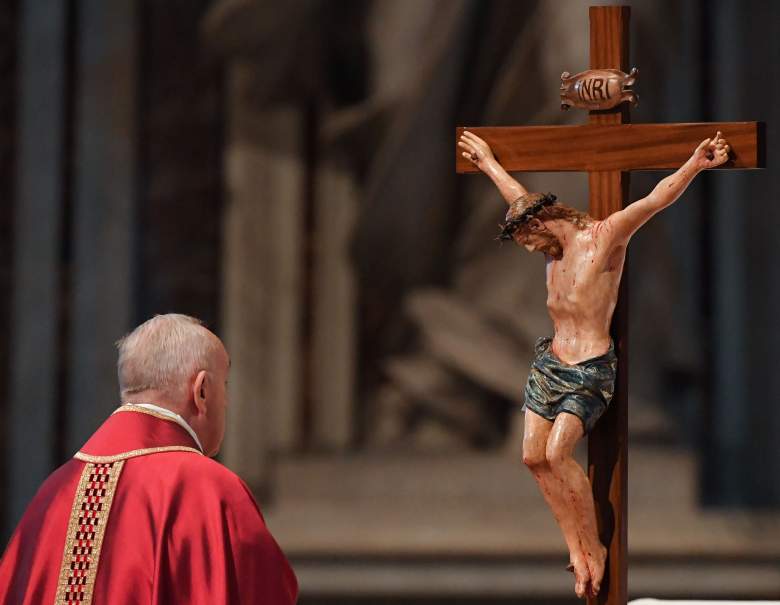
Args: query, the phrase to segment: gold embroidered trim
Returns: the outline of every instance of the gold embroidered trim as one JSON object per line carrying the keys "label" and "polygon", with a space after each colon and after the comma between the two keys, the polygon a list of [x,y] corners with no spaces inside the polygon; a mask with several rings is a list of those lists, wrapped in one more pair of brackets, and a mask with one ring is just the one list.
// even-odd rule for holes
{"label": "gold embroidered trim", "polygon": [[170,417],[150,409],[140,407],[126,404],[121,406],[114,411],[112,415],[117,413],[124,412],[129,412],[146,414],[178,425],[178,424],[174,419]]}
{"label": "gold embroidered trim", "polygon": [[117,461],[106,464],[87,463],[83,470],[78,484],[69,519],[55,602],[55,605],[74,603],[89,605],[92,601],[94,586],[104,537],[117,484],[125,461]]}
{"label": "gold embroidered trim", "polygon": [[203,455],[198,449],[185,446],[162,446],[133,450],[113,455],[99,456],[101,455],[91,455],[80,451],[75,454],[73,458],[83,461],[93,463],[107,463],[121,461],[131,458],[141,456],[158,453],[179,451],[184,452],[190,452]]}

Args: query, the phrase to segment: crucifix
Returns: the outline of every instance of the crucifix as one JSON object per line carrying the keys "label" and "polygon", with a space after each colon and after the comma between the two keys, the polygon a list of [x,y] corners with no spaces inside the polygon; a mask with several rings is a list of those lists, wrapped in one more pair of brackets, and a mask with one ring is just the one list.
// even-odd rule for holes
{"label": "crucifix", "polygon": [[[548,209],[555,204],[555,197],[528,193],[519,185],[520,200],[510,202],[511,184],[491,176],[511,205],[503,235],[532,250],[541,248],[548,257],[548,293],[555,295],[550,280],[552,262],[566,257],[551,243],[557,236],[585,242],[579,248],[570,242],[569,247],[603,265],[602,275],[612,271],[616,280],[609,285],[617,295],[608,301],[616,306],[602,314],[613,319],[606,340],[594,347],[599,355],[585,362],[586,368],[571,380],[597,381],[570,399],[564,417],[580,415],[576,430],[588,433],[588,479],[592,490],[598,536],[608,551],[601,590],[584,592],[590,604],[624,605],[627,601],[627,411],[628,398],[627,279],[620,279],[624,268],[625,246],[610,270],[614,255],[599,259],[597,241],[605,230],[627,228],[631,233],[661,207],[675,201],[696,173],[703,168],[738,169],[763,167],[764,155],[763,124],[755,122],[687,123],[679,124],[630,124],[628,103],[636,99],[626,88],[637,77],[636,69],[627,74],[630,8],[622,6],[590,7],[590,70],[572,78],[565,72],[562,77],[563,106],[583,104],[591,108],[587,125],[457,128],[456,170],[460,173],[488,172],[482,163],[487,153],[504,171],[588,171],[589,179],[590,214],[570,219],[574,223],[603,225],[602,233],[582,235],[565,227],[550,240],[550,231],[539,217],[547,213],[550,225],[556,221]],[[630,170],[678,170],[657,187],[665,190],[627,206]],[[539,343],[531,374],[538,368],[537,382],[543,382],[550,367],[536,367],[540,360],[557,364],[561,375],[574,376],[576,367],[557,357],[549,340]],[[588,421],[588,396],[599,389],[605,394],[603,414],[592,427]],[[530,377],[526,392],[526,408],[538,390],[547,394],[558,385],[535,385]],[[552,268],[553,273],[567,266],[579,275],[587,274],[581,262],[573,267],[571,259]],[[566,350],[565,339],[557,343],[559,353]],[[609,278],[594,277],[593,285]],[[572,354],[578,360],[588,356]],[[633,219],[637,225],[624,226]]]}

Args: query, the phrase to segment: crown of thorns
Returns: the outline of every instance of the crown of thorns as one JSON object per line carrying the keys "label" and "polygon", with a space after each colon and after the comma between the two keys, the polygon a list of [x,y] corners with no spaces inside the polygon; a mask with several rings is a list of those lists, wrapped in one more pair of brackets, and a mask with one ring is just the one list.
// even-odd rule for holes
{"label": "crown of thorns", "polygon": [[[543,208],[556,202],[557,196],[551,193],[546,193],[527,206],[517,215],[507,220],[504,224],[500,225],[501,230],[496,239],[501,240],[511,240],[518,229],[529,221]],[[522,205],[528,197],[540,195],[541,194],[527,194],[517,199],[512,205],[508,214],[508,216],[517,205]]]}

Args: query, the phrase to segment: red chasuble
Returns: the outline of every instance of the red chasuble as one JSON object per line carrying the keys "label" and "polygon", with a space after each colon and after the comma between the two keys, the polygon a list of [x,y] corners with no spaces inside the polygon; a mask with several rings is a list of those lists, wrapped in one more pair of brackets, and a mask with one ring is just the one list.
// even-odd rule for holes
{"label": "red chasuble", "polygon": [[248,488],[236,475],[201,453],[183,427],[155,412],[124,406],[111,416],[73,458],[47,478],[27,509],[0,563],[0,605],[75,603],[101,605],[177,605],[294,604],[297,597],[297,581],[285,557],[271,535]]}

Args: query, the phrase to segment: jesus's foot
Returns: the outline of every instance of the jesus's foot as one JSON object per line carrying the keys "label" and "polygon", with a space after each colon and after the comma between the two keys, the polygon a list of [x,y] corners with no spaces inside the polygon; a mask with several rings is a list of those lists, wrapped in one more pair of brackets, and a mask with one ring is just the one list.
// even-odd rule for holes
{"label": "jesus's foot", "polygon": [[597,596],[600,590],[601,584],[605,571],[605,564],[608,552],[603,545],[599,543],[595,551],[590,551],[586,552],[587,567],[590,575],[590,583],[589,592],[591,597]]}
{"label": "jesus's foot", "polygon": [[591,593],[591,580],[587,564],[583,561],[578,561],[576,562],[570,562],[566,569],[575,575],[575,592],[579,598],[584,598]]}

